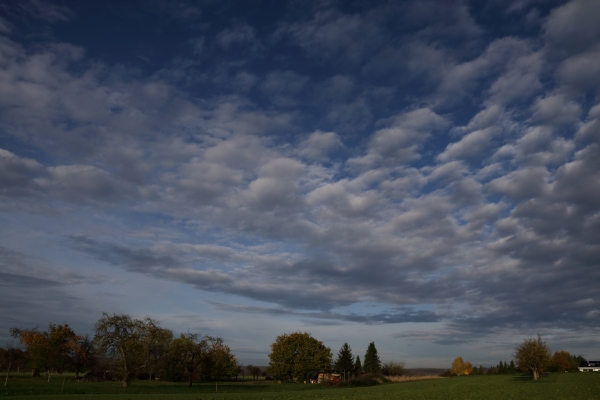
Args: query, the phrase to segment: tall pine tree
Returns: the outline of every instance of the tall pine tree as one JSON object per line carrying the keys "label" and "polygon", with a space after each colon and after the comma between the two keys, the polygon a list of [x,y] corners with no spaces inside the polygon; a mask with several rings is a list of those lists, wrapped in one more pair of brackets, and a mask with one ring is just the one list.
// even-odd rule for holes
{"label": "tall pine tree", "polygon": [[349,343],[345,343],[340,349],[338,353],[336,363],[335,361],[334,367],[336,370],[345,371],[352,371],[354,368],[354,362],[352,352],[352,350],[348,344]]}
{"label": "tall pine tree", "polygon": [[367,351],[365,355],[363,368],[364,372],[371,374],[376,374],[380,372],[381,368],[381,362],[378,355],[377,350],[373,342],[371,342],[368,347]]}
{"label": "tall pine tree", "polygon": [[354,364],[355,366],[355,371],[356,375],[359,375],[363,370],[362,365],[360,359],[360,358],[357,354],[356,359]]}

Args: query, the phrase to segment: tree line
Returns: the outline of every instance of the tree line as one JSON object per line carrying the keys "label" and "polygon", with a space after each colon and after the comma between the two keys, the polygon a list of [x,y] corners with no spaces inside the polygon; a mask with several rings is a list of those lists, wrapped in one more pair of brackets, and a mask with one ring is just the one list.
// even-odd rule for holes
{"label": "tree line", "polygon": [[348,343],[344,343],[338,352],[336,360],[333,362],[333,355],[330,348],[326,347],[322,342],[314,338],[308,332],[295,332],[295,333],[279,335],[271,346],[272,351],[269,355],[270,362],[267,371],[272,378],[281,381],[309,382],[321,371],[325,371],[333,369],[339,372],[348,373],[347,377],[357,376],[361,374],[379,374],[391,376],[401,376],[404,372],[404,364],[400,362],[381,363],[374,341],[369,344],[362,363],[359,356],[354,357],[352,350]]}
{"label": "tree line", "polygon": [[587,360],[580,355],[572,355],[566,350],[558,351],[552,354],[546,342],[538,334],[538,338],[531,338],[527,339],[516,347],[513,361],[512,358],[509,365],[506,361],[500,361],[498,365],[485,368],[482,366],[478,367],[474,367],[470,362],[466,362],[460,357],[455,358],[449,371],[448,374],[453,376],[470,375],[484,375],[509,374],[530,372],[533,376],[534,380],[538,379],[541,373],[548,372],[576,371],[580,363]]}
{"label": "tree line", "polygon": [[150,318],[139,319],[123,314],[104,314],[95,324],[93,338],[76,334],[68,325],[49,324],[48,330],[10,328],[11,336],[18,340],[24,350],[11,347],[2,350],[1,354],[10,371],[12,361],[23,360],[35,376],[40,376],[43,372],[48,382],[53,372],[61,373],[66,371],[75,372],[77,378],[83,371],[90,371],[87,375],[94,380],[121,379],[124,388],[128,387],[133,377],[149,379],[159,378],[165,380],[180,381],[186,376],[190,387],[195,379],[216,380],[236,376],[240,371],[237,359],[220,337],[203,336],[193,333],[182,333],[176,338],[171,330],[161,327],[159,322]]}

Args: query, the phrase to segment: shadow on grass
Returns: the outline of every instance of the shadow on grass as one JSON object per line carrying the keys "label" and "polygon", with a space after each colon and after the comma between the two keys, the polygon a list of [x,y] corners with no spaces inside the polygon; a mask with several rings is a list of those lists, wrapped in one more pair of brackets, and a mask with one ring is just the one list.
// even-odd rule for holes
{"label": "shadow on grass", "polygon": [[545,384],[552,383],[557,381],[557,377],[555,375],[549,374],[551,375],[545,375],[541,376],[538,380],[534,380],[532,375],[523,375],[515,376],[510,379],[513,382],[525,383],[540,384]]}

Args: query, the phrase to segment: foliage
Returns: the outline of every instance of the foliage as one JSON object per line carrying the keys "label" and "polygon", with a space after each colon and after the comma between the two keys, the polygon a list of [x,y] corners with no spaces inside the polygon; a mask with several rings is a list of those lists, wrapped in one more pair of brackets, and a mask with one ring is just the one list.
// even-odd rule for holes
{"label": "foliage", "polygon": [[379,375],[365,374],[340,383],[340,386],[348,386],[352,387],[365,386],[376,386],[385,383],[389,382]]}
{"label": "foliage", "polygon": [[96,362],[96,357],[94,353],[92,342],[88,336],[78,336],[78,340],[76,344],[69,349],[72,368],[75,372],[77,376],[87,368],[95,366]]}
{"label": "foliage", "polygon": [[147,325],[148,334],[147,353],[148,360],[146,369],[151,380],[153,376],[162,372],[166,366],[172,341],[173,341],[173,333],[171,330],[162,328],[154,323],[152,320],[147,320],[148,324]]}
{"label": "foliage", "polygon": [[551,359],[549,364],[548,369],[553,372],[566,371],[576,371],[581,361],[585,361],[584,357],[572,355],[567,351],[563,350],[561,351],[555,352]]}
{"label": "foliage", "polygon": [[336,370],[345,371],[350,371],[354,370],[354,359],[352,354],[352,350],[348,343],[344,343],[340,349],[338,353],[336,363],[335,361],[334,367]]}
{"label": "foliage", "polygon": [[530,370],[533,374],[534,381],[539,378],[539,373],[544,371],[549,364],[551,357],[550,351],[547,346],[545,340],[544,342],[538,334],[538,338],[531,338],[527,339],[515,348],[515,357],[518,363],[518,366],[521,371],[525,371]]}
{"label": "foliage", "polygon": [[248,364],[246,367],[246,371],[252,376],[253,380],[257,380],[261,373],[261,371],[260,367],[256,366],[251,365],[253,364]]}
{"label": "foliage", "polygon": [[40,331],[36,328],[30,330],[14,328],[9,329],[12,337],[18,338],[20,343],[26,348],[26,356],[31,368],[35,370],[42,370],[46,371],[48,381],[50,377],[50,371],[55,370],[60,373],[67,369],[73,361],[73,354],[76,350],[80,337],[75,334],[67,324],[62,325],[50,324],[47,331]]}
{"label": "foliage", "polygon": [[7,348],[0,348],[0,371],[7,370],[13,371],[19,369],[24,369],[25,363],[26,362],[25,353],[21,349],[10,346],[5,347]]}
{"label": "foliage", "polygon": [[278,380],[285,380],[289,381],[296,380],[302,382],[308,379],[309,373],[329,368],[332,358],[331,350],[325,346],[322,342],[314,338],[308,333],[295,332],[290,334],[284,334],[277,337],[275,341],[271,346],[272,351],[270,355],[269,374]]}
{"label": "foliage", "polygon": [[457,357],[453,360],[452,365],[450,371],[452,375],[459,376],[463,375],[464,364],[464,360],[460,357]]}
{"label": "foliage", "polygon": [[148,366],[150,359],[150,350],[154,343],[157,337],[157,333],[162,329],[157,322],[149,318],[142,320],[133,318],[127,315],[122,314],[109,316],[106,312],[97,322],[95,326],[95,332],[94,343],[101,352],[108,357],[113,359],[117,362],[115,366],[122,379],[122,384],[124,388],[128,387],[132,373]]}
{"label": "foliage", "polygon": [[217,380],[226,377],[236,376],[238,369],[238,363],[236,357],[231,352],[229,346],[225,345],[222,339],[209,336],[206,336],[209,345],[208,354],[206,361],[205,367],[210,373],[211,378]]}
{"label": "foliage", "polygon": [[360,358],[357,354],[356,359],[354,364],[355,366],[355,372],[357,375],[363,372],[363,370]]}
{"label": "foliage", "polygon": [[206,359],[208,352],[208,344],[206,339],[199,339],[197,334],[181,334],[180,337],[173,340],[170,347],[170,359],[173,367],[185,370],[188,374],[188,384],[191,388],[193,382],[194,372]]}
{"label": "foliage", "polygon": [[381,362],[379,358],[377,350],[375,346],[374,342],[371,342],[368,347],[365,356],[364,360],[363,371],[368,374],[378,374],[381,369]]}
{"label": "foliage", "polygon": [[400,376],[404,375],[405,371],[404,363],[402,362],[395,362],[391,361],[393,362],[388,362],[383,364],[381,369],[381,373],[386,376]]}

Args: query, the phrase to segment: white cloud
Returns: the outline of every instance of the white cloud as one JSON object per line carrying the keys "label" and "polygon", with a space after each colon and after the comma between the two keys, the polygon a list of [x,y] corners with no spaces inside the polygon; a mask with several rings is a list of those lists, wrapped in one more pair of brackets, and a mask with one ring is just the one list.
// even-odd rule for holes
{"label": "white cloud", "polygon": [[319,161],[326,160],[330,152],[331,152],[344,146],[343,145],[338,135],[334,132],[329,132],[315,131],[308,136],[304,141],[300,143],[298,154],[302,157],[311,160],[317,160]]}
{"label": "white cloud", "polygon": [[547,125],[554,126],[562,125],[572,123],[579,120],[581,109],[577,103],[568,99],[563,95],[557,94],[538,99],[532,107],[534,112],[533,114],[533,118],[536,122],[540,122]]}

